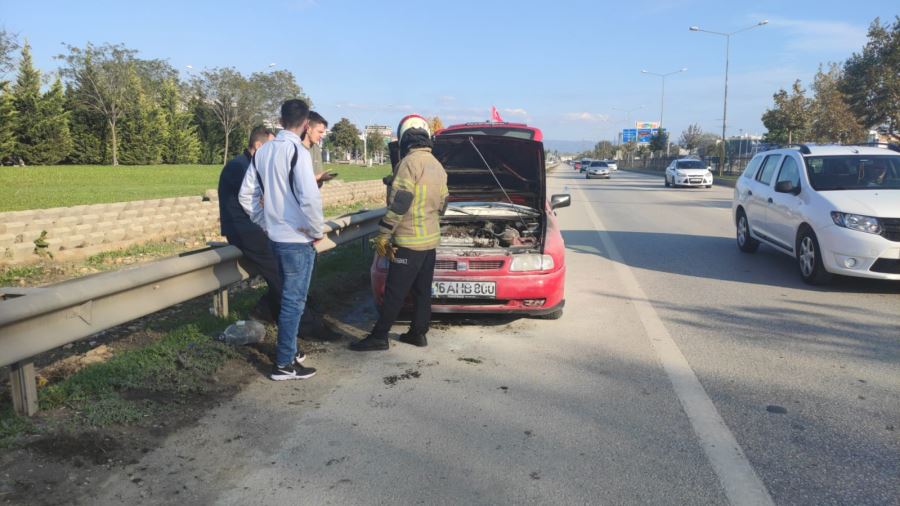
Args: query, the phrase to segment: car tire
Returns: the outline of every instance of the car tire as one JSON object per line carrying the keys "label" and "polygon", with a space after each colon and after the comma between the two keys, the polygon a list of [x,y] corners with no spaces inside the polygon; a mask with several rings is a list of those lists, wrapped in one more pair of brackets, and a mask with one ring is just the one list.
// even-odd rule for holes
{"label": "car tire", "polygon": [[561,318],[563,314],[563,309],[559,309],[547,314],[537,316],[538,319],[551,320],[557,320]]}
{"label": "car tire", "polygon": [[712,187],[712,185],[706,185],[707,190],[708,189],[711,189]]}
{"label": "car tire", "polygon": [[801,276],[804,282],[811,285],[819,285],[826,284],[831,281],[833,275],[826,270],[822,261],[822,256],[816,235],[812,229],[808,227],[803,227],[798,235],[796,246],[796,257]]}
{"label": "car tire", "polygon": [[759,241],[753,238],[750,231],[749,222],[744,211],[742,209],[737,212],[736,227],[736,239],[739,250],[745,253],[753,253],[757,251],[760,245]]}
{"label": "car tire", "polygon": [[664,178],[664,185],[666,188],[670,187],[669,179],[666,175]]}

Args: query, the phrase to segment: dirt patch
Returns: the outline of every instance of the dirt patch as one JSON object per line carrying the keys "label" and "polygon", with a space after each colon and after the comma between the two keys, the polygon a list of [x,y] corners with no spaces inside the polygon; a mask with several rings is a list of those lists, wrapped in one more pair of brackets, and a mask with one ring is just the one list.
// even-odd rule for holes
{"label": "dirt patch", "polygon": [[0,502],[7,504],[26,504],[33,505],[68,504],[115,471],[139,462],[142,456],[160,445],[167,436],[178,430],[195,424],[209,409],[230,399],[246,384],[260,376],[254,364],[255,349],[247,348],[245,358],[228,360],[210,379],[203,392],[173,395],[169,392],[137,389],[122,392],[122,398],[130,402],[140,402],[157,407],[148,411],[149,415],[134,425],[109,427],[97,429],[79,427],[71,424],[72,413],[67,413],[65,409],[42,412],[35,418],[36,434],[25,437],[16,447],[5,450],[0,458]]}
{"label": "dirt patch", "polygon": [[403,374],[387,376],[383,378],[385,385],[392,386],[396,385],[400,381],[411,379],[417,379],[421,377],[421,373],[417,370],[411,369],[407,369]]}

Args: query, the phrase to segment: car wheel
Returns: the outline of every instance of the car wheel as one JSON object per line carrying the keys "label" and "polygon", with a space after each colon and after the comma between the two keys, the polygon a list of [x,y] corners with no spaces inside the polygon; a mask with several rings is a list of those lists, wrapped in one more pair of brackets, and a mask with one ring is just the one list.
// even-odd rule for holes
{"label": "car wheel", "polygon": [[557,320],[561,318],[563,314],[563,309],[559,309],[547,314],[536,316],[540,319],[551,320]]}
{"label": "car wheel", "polygon": [[670,185],[669,181],[668,176],[665,176],[664,179],[664,186],[668,188]]}
{"label": "car wheel", "polygon": [[707,190],[708,189],[711,189],[712,187],[712,185],[706,185]]}
{"label": "car wheel", "polygon": [[806,227],[801,230],[798,237],[796,251],[796,256],[802,279],[808,284],[815,285],[826,284],[831,280],[832,276],[824,267],[821,253],[815,233],[810,228]]}
{"label": "car wheel", "polygon": [[752,253],[756,252],[759,246],[760,242],[751,236],[749,224],[748,220],[743,210],[739,210],[736,222],[736,238],[739,249],[743,252],[748,253]]}

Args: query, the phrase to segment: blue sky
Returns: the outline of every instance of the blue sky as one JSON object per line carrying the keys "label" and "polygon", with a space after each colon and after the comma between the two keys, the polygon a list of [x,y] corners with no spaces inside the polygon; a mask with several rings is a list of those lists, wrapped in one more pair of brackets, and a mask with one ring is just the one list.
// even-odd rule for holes
{"label": "blue sky", "polygon": [[800,78],[808,85],[820,62],[842,61],[865,44],[867,27],[876,16],[891,22],[900,11],[896,1],[735,1],[647,0],[638,2],[454,0],[445,2],[320,0],[133,2],[114,1],[34,2],[0,0],[0,26],[30,40],[36,65],[47,72],[57,68],[61,44],[122,43],[148,58],[164,58],[188,76],[187,64],[196,68],[232,66],[246,73],[265,70],[270,62],[293,72],[320,112],[332,122],[346,116],[358,125],[381,123],[393,126],[405,114],[439,115],[446,124],[487,119],[490,107],[495,104],[507,121],[525,121],[544,129],[546,139],[581,140],[612,139],[627,121],[623,109],[646,106],[630,118],[654,122],[659,117],[660,79],[640,73],[641,69],[662,73],[686,67],[690,70],[667,78],[664,122],[676,135],[693,122],[714,133],[721,129],[725,38],[688,31],[690,25],[717,31],[732,31],[768,18],[769,25],[732,37],[729,97],[729,134],[764,131],[759,118],[776,90]]}

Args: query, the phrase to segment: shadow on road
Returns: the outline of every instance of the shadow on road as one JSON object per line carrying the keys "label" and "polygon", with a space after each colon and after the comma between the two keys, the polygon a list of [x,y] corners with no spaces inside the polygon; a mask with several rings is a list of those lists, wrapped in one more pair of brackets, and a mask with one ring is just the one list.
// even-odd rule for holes
{"label": "shadow on road", "polygon": [[[625,263],[631,267],[680,275],[825,292],[876,293],[891,294],[900,293],[900,283],[838,276],[829,285],[821,286],[806,285],[801,280],[795,260],[764,245],[754,254],[741,253],[735,244],[735,239],[727,237],[690,235],[650,232],[606,231],[622,255]],[[595,254],[610,258],[607,252],[599,248],[597,232],[589,230],[568,230],[562,232],[567,249],[584,253]]]}

